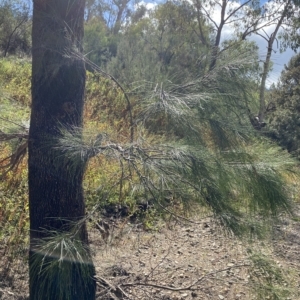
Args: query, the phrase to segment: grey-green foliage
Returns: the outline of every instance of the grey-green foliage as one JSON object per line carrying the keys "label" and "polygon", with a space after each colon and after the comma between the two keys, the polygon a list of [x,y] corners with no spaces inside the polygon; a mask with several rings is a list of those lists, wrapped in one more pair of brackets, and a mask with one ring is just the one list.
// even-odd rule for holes
{"label": "grey-green foliage", "polygon": [[269,134],[285,148],[290,152],[291,152],[299,157],[300,141],[300,120],[299,116],[300,104],[300,90],[299,86],[300,80],[300,55],[298,54],[292,58],[281,75],[278,85],[271,91],[270,96],[269,111],[268,115],[269,119]]}
{"label": "grey-green foliage", "polygon": [[[152,81],[159,76],[162,79],[168,79],[179,82],[183,78],[193,78],[206,66],[202,64],[207,55],[206,46],[201,43],[199,39],[198,27],[196,19],[196,12],[191,4],[185,1],[169,1],[165,3],[158,5],[145,16],[136,21],[128,24],[120,36],[116,56],[108,63],[107,68],[108,72],[123,83],[131,83],[142,79],[148,81]],[[209,26],[205,25],[205,34],[208,40]]]}
{"label": "grey-green foliage", "polygon": [[[257,55],[244,43],[227,53],[223,53],[214,69],[208,72],[204,69],[193,81],[185,77],[173,84],[170,80],[160,81],[160,73],[157,74],[157,82],[141,81],[135,84],[135,97],[141,99],[137,102],[138,112],[135,121],[136,126],[134,142],[125,144],[110,141],[108,136],[100,141],[87,138],[83,141],[64,134],[60,139],[60,147],[74,158],[74,164],[81,163],[94,156],[103,155],[113,160],[119,161],[122,169],[122,185],[126,180],[132,191],[132,198],[136,194],[155,201],[158,207],[165,208],[170,198],[175,199],[188,209],[191,203],[197,203],[211,209],[218,221],[237,234],[248,233],[259,234],[261,230],[260,221],[266,221],[270,218],[277,216],[280,211],[289,211],[290,207],[287,191],[283,183],[282,172],[288,171],[294,162],[287,153],[282,151],[272,144],[258,137],[254,140],[255,134],[247,116],[247,102],[251,100],[251,92],[247,88],[252,79],[248,76]],[[142,133],[146,131],[156,134],[157,138],[149,142]]]}
{"label": "grey-green foliage", "polygon": [[[226,142],[230,137],[235,139],[239,134],[243,136],[251,130],[248,118],[248,102],[253,101],[253,93],[251,93],[252,81],[250,76],[252,63],[254,63],[256,58],[256,54],[248,43],[242,42],[239,46],[237,43],[235,48],[223,53],[220,57],[215,68],[209,72],[204,68],[198,70],[198,76],[192,80],[188,77],[182,76],[180,83],[173,83],[170,79],[160,83],[160,78],[155,78],[156,82],[148,82],[144,84],[141,82],[138,88],[140,92],[145,95],[145,100],[141,100],[142,110],[140,117],[146,121],[157,117],[162,113],[172,125],[168,127],[171,130],[182,129],[183,124],[186,124],[187,130],[181,134],[188,137],[190,132],[195,138],[195,132],[187,129],[197,126],[209,127],[215,134],[212,136],[216,143],[217,141],[225,147]],[[160,122],[152,122],[154,126]],[[199,61],[205,65],[206,61]]]}

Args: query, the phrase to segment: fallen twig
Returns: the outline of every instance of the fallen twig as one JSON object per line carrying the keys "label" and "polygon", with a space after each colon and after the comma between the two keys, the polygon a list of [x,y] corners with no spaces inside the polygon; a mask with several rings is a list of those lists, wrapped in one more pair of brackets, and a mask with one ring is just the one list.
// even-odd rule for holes
{"label": "fallen twig", "polygon": [[241,265],[237,265],[229,267],[223,269],[208,273],[209,274],[204,275],[193,282],[189,285],[184,287],[173,287],[165,285],[161,285],[152,283],[142,282],[140,282],[124,283],[120,285],[124,287],[133,286],[144,286],[157,288],[167,290],[178,292],[179,291],[193,290],[197,290],[198,289],[193,287],[202,281],[206,278],[221,272],[227,271],[234,268],[247,267],[251,265],[249,264],[243,264]]}
{"label": "fallen twig", "polygon": [[97,277],[96,279],[98,279],[97,284],[100,285],[99,281],[105,286],[109,287],[111,291],[113,291],[116,296],[122,296],[123,298],[125,297],[129,299],[131,298],[127,295],[127,294],[120,286],[120,285],[115,286],[107,280],[105,278],[101,277]]}

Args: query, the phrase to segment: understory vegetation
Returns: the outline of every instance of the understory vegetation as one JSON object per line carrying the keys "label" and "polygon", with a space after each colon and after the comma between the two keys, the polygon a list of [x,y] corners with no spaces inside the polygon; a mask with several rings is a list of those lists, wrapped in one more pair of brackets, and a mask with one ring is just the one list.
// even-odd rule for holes
{"label": "understory vegetation", "polygon": [[[105,236],[105,219],[119,219],[138,224],[146,231],[156,231],[162,222],[179,221],[209,217],[230,237],[239,237],[248,248],[249,260],[249,276],[253,289],[260,299],[289,299],[296,294],[294,281],[297,276],[294,269],[284,272],[269,258],[253,250],[256,240],[274,239],[276,224],[284,219],[298,222],[299,196],[299,55],[294,57],[286,67],[277,85],[267,89],[260,81],[261,74],[265,71],[259,63],[258,49],[254,42],[248,41],[240,31],[234,38],[215,43],[216,32],[201,12],[200,2],[169,1],[149,10],[142,5],[123,11],[123,21],[117,19],[118,14],[110,8],[116,20],[110,25],[97,1],[87,1],[84,45],[86,54],[81,56],[74,50],[63,54],[67,57],[86,62],[86,80],[83,128],[60,126],[55,145],[51,150],[54,155],[53,164],[74,174],[84,166],[84,193],[88,228],[99,226]],[[24,9],[23,14],[6,16],[19,21],[9,38],[0,29],[0,49],[3,54],[0,63],[0,237],[3,242],[0,249],[9,262],[24,256],[29,243],[29,215],[27,153],[31,104],[31,66],[29,34],[30,14]],[[54,253],[61,237],[56,234],[43,245],[46,253]],[[72,236],[67,235],[62,238],[69,246],[71,261],[78,253]],[[74,108],[64,107],[66,115]]]}

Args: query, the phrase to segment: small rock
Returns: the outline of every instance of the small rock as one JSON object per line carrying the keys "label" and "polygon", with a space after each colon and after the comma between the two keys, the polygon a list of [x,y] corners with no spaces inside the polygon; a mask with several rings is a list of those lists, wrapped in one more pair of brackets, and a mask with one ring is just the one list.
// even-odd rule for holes
{"label": "small rock", "polygon": [[223,300],[224,299],[225,299],[223,295],[218,295],[219,299]]}
{"label": "small rock", "polygon": [[199,295],[195,292],[192,292],[191,295],[193,298],[197,297]]}

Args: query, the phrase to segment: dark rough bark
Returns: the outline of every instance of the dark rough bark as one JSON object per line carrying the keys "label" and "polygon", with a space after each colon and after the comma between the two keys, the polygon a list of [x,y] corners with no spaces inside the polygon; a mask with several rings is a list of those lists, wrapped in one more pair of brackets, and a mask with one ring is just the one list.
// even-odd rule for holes
{"label": "dark rough bark", "polygon": [[[72,132],[73,128],[82,126],[83,103],[85,84],[85,69],[84,64],[80,57],[83,34],[84,8],[85,0],[35,0],[33,13],[32,52],[32,107],[29,137],[29,191],[30,213],[30,300],[45,299],[95,299],[94,267],[90,258],[80,262],[68,259],[64,259],[57,265],[58,258],[48,255],[39,249],[41,241],[50,236],[50,231],[57,233],[71,232],[74,223],[82,219],[85,215],[85,210],[82,185],[84,166],[84,162],[71,170],[70,166],[72,162],[63,151],[54,149],[61,134],[60,127]],[[83,245],[87,245],[88,241],[85,223],[83,223],[71,237],[81,241]],[[50,276],[45,269],[46,264],[55,266]],[[41,265],[40,269],[35,267]]]}

